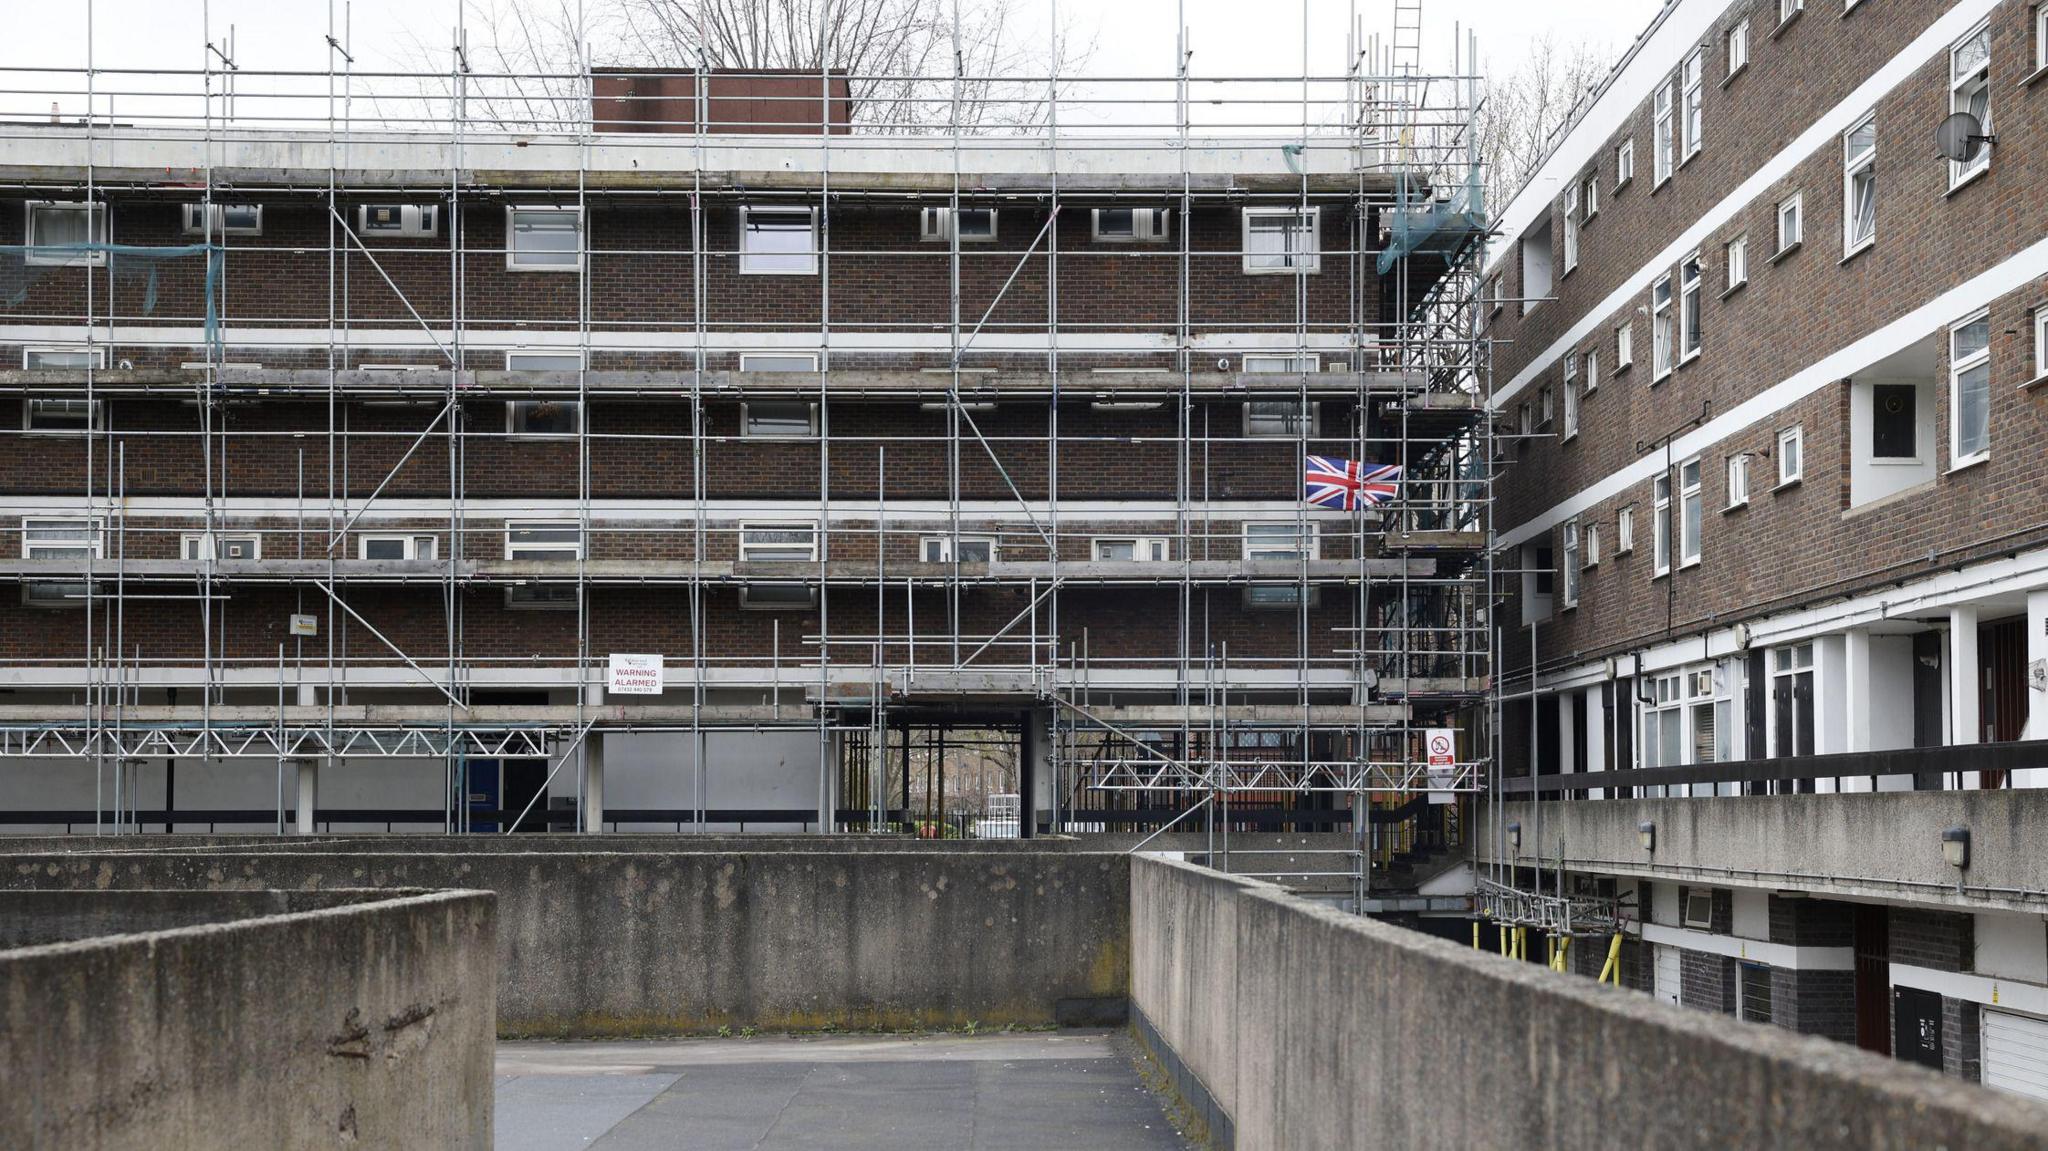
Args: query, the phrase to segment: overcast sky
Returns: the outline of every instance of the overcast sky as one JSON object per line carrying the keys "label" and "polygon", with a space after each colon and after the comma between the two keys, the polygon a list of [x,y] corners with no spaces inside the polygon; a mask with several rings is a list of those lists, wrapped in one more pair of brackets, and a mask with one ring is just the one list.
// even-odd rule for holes
{"label": "overcast sky", "polygon": [[[11,68],[76,67],[85,65],[87,13],[92,12],[94,63],[102,68],[200,69],[206,60],[204,26],[216,42],[235,26],[237,63],[244,69],[325,69],[328,0],[90,0],[34,5],[13,4],[0,45],[0,66]],[[1281,75],[1300,71],[1304,20],[1309,24],[1309,69],[1327,75],[1345,70],[1348,13],[1355,7],[1368,34],[1391,29],[1393,0],[1184,0],[1196,74]],[[1538,38],[1603,45],[1617,55],[1652,18],[1660,0],[1424,0],[1425,69],[1449,71],[1455,28],[1477,29],[1482,61],[1491,73],[1509,71]],[[1062,0],[1060,17],[1076,38],[1096,45],[1087,70],[1097,76],[1171,75],[1173,67],[1176,0]],[[341,23],[345,6],[352,25],[349,42],[361,68],[402,68],[418,56],[411,42],[446,44],[459,0],[333,0],[334,21]],[[40,96],[0,95],[0,108],[13,114],[48,112],[49,99]],[[1034,0],[1018,0],[1025,34],[1040,34],[1051,22]],[[62,99],[67,115],[83,113],[83,98]],[[19,74],[1,88],[45,86]]]}

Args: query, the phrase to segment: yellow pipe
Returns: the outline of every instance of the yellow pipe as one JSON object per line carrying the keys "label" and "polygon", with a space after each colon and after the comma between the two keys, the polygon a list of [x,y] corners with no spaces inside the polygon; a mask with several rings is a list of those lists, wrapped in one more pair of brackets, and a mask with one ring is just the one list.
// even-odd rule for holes
{"label": "yellow pipe", "polygon": [[1504,957],[1511,957],[1511,930],[1508,924],[1503,923],[1498,926],[1499,936],[1500,954]]}
{"label": "yellow pipe", "polygon": [[1598,982],[1612,982],[1619,986],[1619,959],[1622,941],[1622,935],[1618,932],[1612,937],[1606,959],[1598,978]]}
{"label": "yellow pipe", "polygon": [[1474,920],[1472,926],[1472,946],[1476,950],[1481,948],[1481,933],[1479,921]]}
{"label": "yellow pipe", "polygon": [[1565,936],[1558,940],[1555,948],[1553,966],[1555,970],[1563,973],[1566,969],[1566,959],[1571,941],[1571,937]]}

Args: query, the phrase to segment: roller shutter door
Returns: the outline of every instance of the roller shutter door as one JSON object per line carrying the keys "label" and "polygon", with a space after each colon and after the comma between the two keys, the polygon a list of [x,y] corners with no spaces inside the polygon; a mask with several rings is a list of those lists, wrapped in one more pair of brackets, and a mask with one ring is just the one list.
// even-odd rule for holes
{"label": "roller shutter door", "polygon": [[1982,1079],[1985,1085],[2015,1093],[2048,1100],[2048,1020],[1988,1009],[1982,1012]]}
{"label": "roller shutter door", "polygon": [[1681,982],[1680,949],[1675,946],[1655,945],[1653,978],[1654,994],[1661,1001],[1675,1005],[1681,1002]]}

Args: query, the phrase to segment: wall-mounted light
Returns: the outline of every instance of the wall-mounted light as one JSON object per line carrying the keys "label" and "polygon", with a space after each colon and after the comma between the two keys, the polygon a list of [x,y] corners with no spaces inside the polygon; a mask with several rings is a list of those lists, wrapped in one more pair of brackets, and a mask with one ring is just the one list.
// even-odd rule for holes
{"label": "wall-mounted light", "polygon": [[1944,860],[1951,866],[1960,869],[1966,868],[1969,863],[1970,834],[1967,828],[1958,826],[1945,829],[1940,836]]}
{"label": "wall-mounted light", "polygon": [[1637,826],[1639,843],[1643,850],[1647,852],[1655,852],[1656,828],[1654,821],[1643,821]]}
{"label": "wall-mounted light", "polygon": [[1517,821],[1511,821],[1506,826],[1507,841],[1512,851],[1518,854],[1521,846],[1521,824]]}

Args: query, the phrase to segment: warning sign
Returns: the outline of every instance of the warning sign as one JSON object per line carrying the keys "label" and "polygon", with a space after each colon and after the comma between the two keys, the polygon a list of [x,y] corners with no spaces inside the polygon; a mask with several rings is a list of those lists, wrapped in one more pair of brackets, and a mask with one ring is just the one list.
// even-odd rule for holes
{"label": "warning sign", "polygon": [[1450,728],[1430,728],[1425,730],[1425,746],[1427,758],[1427,772],[1431,789],[1428,794],[1428,802],[1432,804],[1449,804],[1455,801],[1455,793],[1450,789],[1456,786],[1457,779],[1456,738],[1455,730]]}
{"label": "warning sign", "polygon": [[664,664],[662,655],[622,654],[613,653],[609,658],[608,692],[614,694],[630,694],[659,695],[663,692]]}

